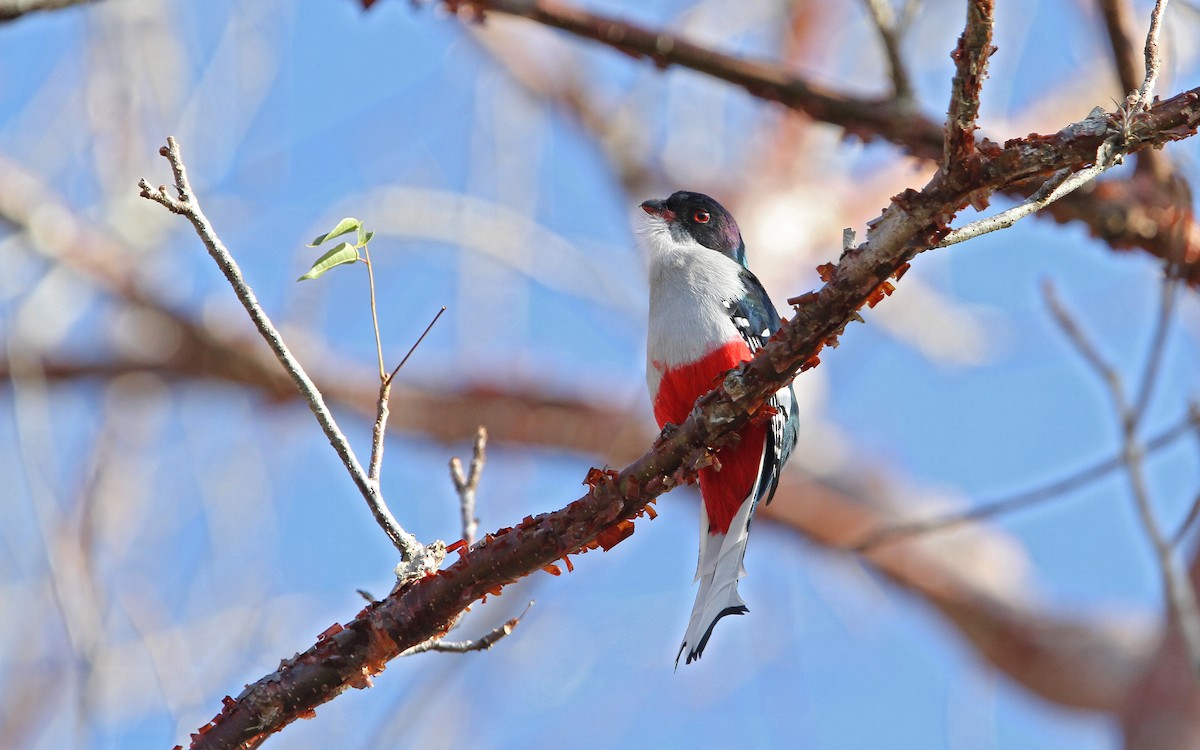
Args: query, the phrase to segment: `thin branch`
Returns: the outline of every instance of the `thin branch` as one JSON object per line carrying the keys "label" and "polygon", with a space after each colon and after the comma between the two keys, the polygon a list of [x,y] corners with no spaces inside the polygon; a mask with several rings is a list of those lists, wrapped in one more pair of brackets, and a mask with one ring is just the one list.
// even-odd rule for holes
{"label": "thin branch", "polygon": [[[1173,535],[1171,542],[1172,546],[1177,547],[1181,544],[1188,534],[1190,528],[1200,516],[1200,496],[1198,496]],[[1197,438],[1200,438],[1200,402],[1191,402],[1189,406],[1189,414],[1194,426]]]}
{"label": "thin branch", "polygon": [[[1133,37],[1136,28],[1131,0],[1098,0],[1112,51],[1121,94],[1128,100],[1145,80],[1144,68],[1140,67],[1138,58],[1134,48]],[[1163,186],[1167,185],[1174,170],[1169,162],[1161,152],[1149,151],[1138,154],[1135,173],[1149,175]]]}
{"label": "thin branch", "polygon": [[368,477],[377,487],[380,479],[385,442],[386,427],[390,416],[389,404],[390,400],[391,380],[385,376],[381,376],[376,403],[376,413],[372,431],[371,453],[368,468]]}
{"label": "thin branch", "polygon": [[1197,495],[1184,519],[1179,525],[1175,533],[1172,535],[1170,543],[1172,547],[1178,548],[1187,536],[1190,528],[1200,516],[1200,495]]}
{"label": "thin branch", "polygon": [[1092,368],[1104,382],[1114,403],[1115,410],[1121,419],[1123,424],[1127,421],[1125,417],[1129,410],[1120,375],[1102,356],[1090,338],[1058,298],[1052,283],[1047,279],[1042,286],[1043,295],[1052,316],[1080,355]]}
{"label": "thin branch", "polygon": [[[1136,439],[1137,417],[1126,398],[1120,376],[1099,354],[1095,347],[1056,296],[1052,287],[1048,282],[1044,287],[1044,294],[1054,317],[1080,353],[1106,384],[1121,428],[1123,459],[1143,532],[1151,542],[1163,582],[1168,614],[1178,622],[1192,665],[1193,673],[1200,676],[1200,607],[1188,576],[1177,562],[1173,545],[1161,529],[1154,514],[1144,474],[1143,450]],[[1159,354],[1152,350],[1151,359]]]}
{"label": "thin branch", "polygon": [[461,460],[456,457],[452,458],[449,463],[450,474],[460,501],[463,540],[468,548],[474,544],[479,521],[475,516],[476,494],[481,474],[486,458],[487,431],[484,426],[479,426],[474,440],[472,459],[468,470],[464,476]]}
{"label": "thin branch", "polygon": [[[1041,487],[981,503],[967,510],[911,521],[897,521],[867,534],[848,548],[854,551],[863,552],[908,537],[949,529],[971,522],[1013,512],[1065,496],[1124,467],[1124,454],[1121,453],[1081,469]],[[1200,414],[1188,413],[1182,421],[1160,433],[1147,442],[1143,448],[1144,455],[1148,456],[1161,450],[1200,426]]]}
{"label": "thin branch", "polygon": [[369,292],[369,302],[377,353],[377,358],[380,381],[386,380],[386,375],[376,300],[376,294],[373,269],[368,245],[363,244],[363,261],[367,267]]}
{"label": "thin branch", "polygon": [[896,99],[910,102],[913,98],[913,92],[900,47],[903,29],[889,0],[863,0],[867,10],[879,35],[888,62],[893,88],[893,94]]}
{"label": "thin branch", "polygon": [[[372,448],[368,476],[378,484],[384,448],[386,429],[390,414],[389,406],[392,385],[396,375],[408,360],[446,309],[443,305],[420,336],[410,348],[403,359],[390,374],[385,374],[382,356],[382,346],[378,345],[380,382],[376,406],[376,413],[372,438]],[[377,345],[379,340],[379,329],[374,304],[374,286],[372,278],[371,284],[372,292],[372,317],[375,322]],[[370,265],[368,258],[368,270]]]}
{"label": "thin branch", "polygon": [[967,169],[975,147],[974,135],[980,104],[980,93],[987,69],[987,60],[994,50],[991,43],[993,23],[993,0],[969,0],[967,4],[967,19],[965,28],[952,55],[956,66],[945,129],[942,170]]}
{"label": "thin branch", "polygon": [[912,22],[915,18],[922,4],[922,0],[905,0],[897,24],[898,32],[902,35],[907,32]]}
{"label": "thin branch", "polygon": [[1132,103],[1136,109],[1144,111],[1150,107],[1154,96],[1154,91],[1161,68],[1161,57],[1158,45],[1162,19],[1168,0],[1157,0],[1151,15],[1150,24],[1146,39],[1144,52],[1145,64],[1145,78]]}
{"label": "thin branch", "polygon": [[171,196],[164,185],[153,190],[144,178],[139,183],[142,197],[157,203],[189,220],[211,255],[231,285],[260,333],[303,395],[311,410],[362,494],[377,522],[385,531],[400,553],[402,562],[418,569],[436,569],[440,563],[434,549],[425,547],[399,525],[384,502],[378,486],[364,472],[347,440],[338,427],[321,394],[291,352],[257,300],[235,261],[221,241],[201,208],[190,184],[178,145],[174,138],[168,138],[167,146],[159,150],[171,165],[178,197]]}
{"label": "thin branch", "polygon": [[399,656],[409,656],[429,651],[434,651],[448,653],[464,653],[488,650],[499,641],[511,634],[516,627],[524,617],[535,601],[531,600],[522,612],[478,639],[456,642],[448,642],[440,638],[431,639],[404,652]]}
{"label": "thin branch", "polygon": [[387,377],[389,384],[395,377],[425,338],[447,308],[442,306],[430,322],[399,363]]}
{"label": "thin branch", "polygon": [[[1048,180],[1031,196],[1021,204],[993,216],[977,220],[950,232],[936,247],[943,248],[986,234],[1010,227],[1018,221],[1048,206],[1083,186],[1121,161],[1120,154],[1113,146],[1115,142],[1111,140],[1106,142],[1097,153],[1097,163],[1073,173],[1068,170],[1058,172]],[[1097,108],[1094,112],[1104,113]]]}
{"label": "thin branch", "polygon": [[1163,280],[1161,287],[1161,299],[1159,311],[1139,386],[1139,390],[1131,412],[1132,426],[1134,430],[1141,424],[1153,396],[1153,392],[1158,380],[1158,372],[1165,353],[1166,343],[1174,310],[1178,287],[1178,278],[1171,273],[1172,268],[1168,266],[1168,275]]}

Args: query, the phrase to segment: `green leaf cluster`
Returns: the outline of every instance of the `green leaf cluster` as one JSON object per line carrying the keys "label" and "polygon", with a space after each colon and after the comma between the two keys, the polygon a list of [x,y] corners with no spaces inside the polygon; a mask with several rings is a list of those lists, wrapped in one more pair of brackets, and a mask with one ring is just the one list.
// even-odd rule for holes
{"label": "green leaf cluster", "polygon": [[365,231],[361,221],[352,217],[347,217],[338,222],[331,230],[314,238],[307,246],[316,248],[330,240],[352,233],[356,234],[356,242],[342,241],[320,256],[312,265],[308,271],[296,280],[316,279],[336,266],[353,263],[361,259],[359,253],[360,249],[365,247],[374,236],[374,231]]}

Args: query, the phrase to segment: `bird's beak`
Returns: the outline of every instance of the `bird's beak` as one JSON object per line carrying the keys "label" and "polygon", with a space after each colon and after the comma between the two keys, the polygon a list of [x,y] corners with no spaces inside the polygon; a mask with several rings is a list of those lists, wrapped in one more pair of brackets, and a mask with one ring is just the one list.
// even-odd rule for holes
{"label": "bird's beak", "polygon": [[650,215],[668,222],[673,221],[676,217],[675,212],[666,207],[666,201],[658,199],[652,199],[641,203],[640,206],[646,213]]}

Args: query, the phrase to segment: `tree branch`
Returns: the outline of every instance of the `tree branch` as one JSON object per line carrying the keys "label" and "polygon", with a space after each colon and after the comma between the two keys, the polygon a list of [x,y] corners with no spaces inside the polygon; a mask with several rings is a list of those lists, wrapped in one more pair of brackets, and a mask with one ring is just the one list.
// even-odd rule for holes
{"label": "tree branch", "polygon": [[879,36],[887,59],[893,88],[893,95],[896,100],[911,102],[913,97],[911,84],[899,45],[905,25],[898,20],[890,0],[863,0],[869,14]]}
{"label": "tree branch", "polygon": [[[379,352],[380,373],[380,382],[373,433],[371,454],[368,472],[368,477],[378,486],[384,450],[385,436],[390,414],[389,406],[393,382],[398,373],[446,310],[445,306],[441,307],[426,328],[410,348],[402,360],[389,374],[385,374],[382,357],[382,348],[379,342],[378,324],[375,315],[375,308],[372,300],[372,317],[375,325],[377,348]],[[373,278],[371,284],[373,299],[374,295]],[[368,260],[368,270],[370,265]]]}
{"label": "tree branch", "polygon": [[[1031,196],[1019,205],[989,217],[977,220],[950,232],[936,247],[943,248],[986,234],[1008,228],[1020,220],[1041,210],[1072,193],[1093,180],[1118,163],[1119,154],[1109,144],[1098,152],[1096,164],[1076,172],[1064,169],[1049,179]],[[1093,113],[1105,114],[1098,108]]]}
{"label": "tree branch", "polygon": [[1168,0],[1156,0],[1155,6],[1151,14],[1150,24],[1145,43],[1144,53],[1145,69],[1145,77],[1133,103],[1139,109],[1143,110],[1149,107],[1154,97],[1154,91],[1161,68],[1161,57],[1158,45],[1162,19]]}
{"label": "tree branch", "polygon": [[975,148],[974,135],[980,102],[980,93],[983,81],[986,77],[987,59],[995,50],[991,43],[993,22],[992,0],[968,0],[966,26],[952,55],[956,67],[945,130],[942,164],[944,170],[955,168],[962,170],[970,169]]}
{"label": "tree branch", "polygon": [[294,357],[260,305],[233,258],[218,237],[195,197],[177,144],[173,138],[168,138],[167,146],[159,151],[170,164],[175,180],[176,197],[170,196],[164,185],[153,191],[144,179],[139,182],[142,197],[157,203],[189,220],[216,263],[231,285],[260,333],[303,395],[311,410],[363,496],[376,520],[385,531],[401,555],[402,565],[416,565],[412,572],[420,576],[427,569],[436,569],[440,563],[437,550],[425,547],[399,525],[384,502],[378,486],[363,470],[347,440],[338,427],[321,394],[298,361]]}
{"label": "tree branch", "polygon": [[469,467],[465,474],[460,460],[456,457],[450,460],[449,467],[452,480],[460,500],[463,539],[466,546],[470,547],[475,543],[479,520],[475,516],[476,494],[486,457],[487,430],[481,425],[477,430],[473,443],[473,452]]}
{"label": "tree branch", "polygon": [[488,650],[499,641],[511,634],[534,603],[530,601],[523,612],[519,615],[510,619],[500,626],[494,629],[480,638],[468,641],[448,642],[440,638],[431,639],[404,652],[401,656],[409,656],[429,651],[434,651],[448,653],[465,653],[476,651]]}

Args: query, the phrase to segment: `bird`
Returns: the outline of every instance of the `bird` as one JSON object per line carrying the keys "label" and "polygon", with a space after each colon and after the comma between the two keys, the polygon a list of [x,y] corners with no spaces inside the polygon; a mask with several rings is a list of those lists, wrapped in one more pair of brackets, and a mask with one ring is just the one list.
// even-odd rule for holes
{"label": "bird", "polygon": [[[713,389],[727,371],[753,356],[781,326],[781,319],[759,279],[748,269],[745,244],[734,217],[713,198],[697,192],[679,191],[664,199],[647,200],[639,205],[646,215],[638,236],[648,258],[650,291],[647,344],[647,382],[654,414],[660,428],[683,424],[698,398]],[[715,463],[698,471],[701,499],[699,552],[696,579],[700,586],[675,663],[686,653],[686,665],[700,658],[718,621],[725,616],[749,612],[738,592],[738,580],[746,574],[743,563],[751,522],[759,502],[770,502],[797,440],[797,401],[791,384],[777,391],[767,402],[769,419],[755,419],[738,430],[740,440],[715,450]]]}

